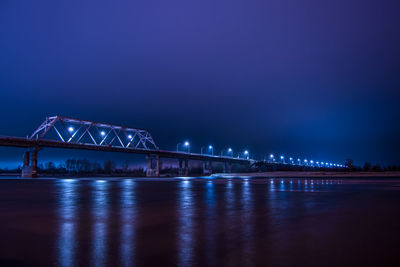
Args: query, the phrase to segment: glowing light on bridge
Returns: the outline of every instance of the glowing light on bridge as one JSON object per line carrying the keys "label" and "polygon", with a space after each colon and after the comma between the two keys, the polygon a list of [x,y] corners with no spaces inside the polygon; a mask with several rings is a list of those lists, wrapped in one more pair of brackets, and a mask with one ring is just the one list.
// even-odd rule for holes
{"label": "glowing light on bridge", "polygon": [[69,132],[73,132],[74,130],[74,128],[73,127],[69,127],[68,130]]}
{"label": "glowing light on bridge", "polygon": [[187,141],[185,141],[184,146],[186,146],[188,150],[187,151],[189,154],[190,152],[190,143]]}
{"label": "glowing light on bridge", "polygon": [[208,149],[211,150],[211,154],[212,156],[214,151],[213,150],[213,146],[211,145],[209,145]]}
{"label": "glowing light on bridge", "polygon": [[105,132],[103,131],[101,131],[100,134],[101,136],[105,136]]}

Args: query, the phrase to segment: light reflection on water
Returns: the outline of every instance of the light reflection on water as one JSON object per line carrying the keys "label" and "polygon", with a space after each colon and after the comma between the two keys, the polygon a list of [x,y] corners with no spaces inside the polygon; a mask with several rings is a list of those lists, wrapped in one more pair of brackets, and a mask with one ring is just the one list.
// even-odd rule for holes
{"label": "light reflection on water", "polygon": [[92,243],[91,250],[92,258],[91,263],[95,266],[105,266],[107,263],[107,240],[108,242],[107,228],[108,216],[109,194],[108,190],[110,182],[103,180],[96,180],[93,182],[92,207],[92,218],[93,230],[92,234],[93,238]]}
{"label": "light reflection on water", "polygon": [[252,208],[253,202],[253,198],[249,181],[245,180],[243,183],[241,200],[242,208],[241,212],[242,214],[242,230],[243,228],[242,236],[245,237],[243,241],[243,255],[247,256],[243,257],[244,261],[243,266],[252,266],[253,252],[254,252],[252,248],[253,242],[253,233],[252,235],[253,227],[252,219],[253,213]]}
{"label": "light reflection on water", "polygon": [[77,223],[78,218],[76,216],[77,211],[76,209],[76,205],[78,194],[78,184],[74,180],[68,179],[63,179],[58,183],[59,189],[59,203],[58,207],[59,211],[59,229],[58,246],[57,244],[58,252],[58,266],[75,266],[76,254],[75,256],[78,243],[76,239]]}
{"label": "light reflection on water", "polygon": [[121,214],[122,218],[121,223],[121,260],[123,266],[133,266],[135,253],[134,241],[136,214],[135,191],[135,182],[130,179],[126,179],[121,182]]}
{"label": "light reflection on water", "polygon": [[205,217],[208,218],[205,223],[205,229],[206,233],[205,236],[206,242],[205,240],[206,246],[205,245],[207,262],[211,265],[215,265],[216,250],[215,245],[216,224],[217,217],[216,210],[217,201],[216,200],[215,189],[215,185],[212,181],[208,181],[205,185]]}
{"label": "light reflection on water", "polygon": [[[260,238],[256,233],[261,231],[256,227],[265,227],[265,240],[274,240],[275,249],[286,250],[287,246],[282,240],[290,240],[289,233],[281,231],[293,214],[308,212],[318,208],[312,193],[306,198],[300,194],[320,192],[332,189],[334,184],[341,184],[340,180],[318,179],[265,179],[261,180],[243,179],[185,179],[169,181],[177,187],[164,187],[165,182],[153,182],[155,188],[138,186],[139,183],[152,183],[152,180],[138,181],[132,179],[110,180],[79,180],[63,179],[58,182],[59,189],[58,210],[59,227],[57,241],[58,254],[57,258],[58,266],[78,266],[77,253],[82,239],[78,235],[78,225],[83,223],[78,216],[78,209],[85,205],[84,201],[89,201],[90,210],[82,212],[83,216],[90,215],[90,226],[84,227],[91,230],[88,255],[90,264],[94,266],[104,266],[117,263],[121,266],[134,266],[139,257],[146,259],[147,255],[138,255],[135,249],[170,237],[162,236],[149,236],[147,244],[138,244],[136,238],[139,223],[142,218],[138,217],[139,205],[142,212],[139,214],[152,214],[150,207],[158,207],[153,205],[143,206],[138,198],[150,194],[149,201],[164,190],[174,190],[173,194],[167,194],[165,201],[174,198],[171,202],[177,205],[166,206],[173,211],[174,229],[168,228],[164,232],[175,231],[176,242],[170,240],[164,241],[172,248],[165,248],[175,252],[176,266],[189,266],[196,265],[196,260],[203,257],[206,264],[215,266],[220,264],[220,253],[236,254],[241,256],[226,257],[225,262],[228,266],[238,264],[245,266],[256,264],[257,243]],[[137,190],[150,190],[145,194],[138,195]],[[145,250],[141,247],[140,251],[151,254],[151,247]],[[109,252],[117,246],[118,255]],[[109,227],[117,225],[118,230],[114,231]],[[86,192],[88,197],[80,196],[80,192]],[[261,243],[264,248],[269,244]],[[199,239],[204,240],[204,243],[199,243]],[[81,190],[82,186],[89,190]],[[203,229],[200,235],[198,229]],[[256,220],[262,220],[261,224]],[[219,243],[222,239],[224,244]]]}
{"label": "light reflection on water", "polygon": [[178,254],[179,266],[188,266],[192,265],[193,255],[193,233],[194,235],[193,226],[194,221],[193,218],[194,213],[193,196],[191,190],[192,182],[185,180],[180,183],[179,208],[179,216],[178,247]]}

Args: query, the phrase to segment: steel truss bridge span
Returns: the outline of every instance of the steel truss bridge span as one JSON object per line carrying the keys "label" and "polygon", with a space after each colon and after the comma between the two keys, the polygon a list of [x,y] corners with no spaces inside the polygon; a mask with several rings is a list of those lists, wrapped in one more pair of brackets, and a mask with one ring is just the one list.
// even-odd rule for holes
{"label": "steel truss bridge span", "polygon": [[[64,143],[86,144],[90,144],[98,146],[104,145],[108,146],[149,150],[158,148],[148,130],[114,125],[110,124],[102,123],[59,116],[47,117],[44,122],[36,129],[29,139],[31,140],[54,139],[54,138]],[[53,136],[48,136],[52,134],[53,132]]]}

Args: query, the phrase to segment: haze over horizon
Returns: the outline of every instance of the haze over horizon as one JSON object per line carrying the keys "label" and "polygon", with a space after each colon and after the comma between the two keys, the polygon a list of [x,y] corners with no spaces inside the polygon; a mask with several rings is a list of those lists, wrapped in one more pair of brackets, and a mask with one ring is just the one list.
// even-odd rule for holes
{"label": "haze over horizon", "polygon": [[[300,2],[295,0],[271,1],[184,1],[180,0],[139,2],[135,1],[15,1],[5,0],[0,3],[0,108],[1,114],[0,135],[23,136],[31,134],[47,116],[59,115],[148,129],[160,148],[174,150],[178,142],[190,140],[193,151],[200,152],[200,147],[212,144],[218,151],[229,146],[236,151],[247,149],[258,158],[271,153],[297,157],[338,162],[351,158],[361,166],[365,161],[387,165],[400,163],[400,18],[398,14],[400,2],[395,0],[371,1],[352,0],[326,1],[308,0]],[[0,148],[0,162],[21,162],[20,150]],[[53,154],[57,158],[68,158],[71,154]]]}

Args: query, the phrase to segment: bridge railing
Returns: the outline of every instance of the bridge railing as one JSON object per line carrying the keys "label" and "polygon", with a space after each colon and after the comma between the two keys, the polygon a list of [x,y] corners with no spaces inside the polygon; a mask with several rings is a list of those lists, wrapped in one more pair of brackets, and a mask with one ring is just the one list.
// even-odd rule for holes
{"label": "bridge railing", "polygon": [[46,118],[44,122],[38,127],[30,137],[31,140],[40,140],[38,139],[55,140],[66,143],[89,144],[97,146],[108,146],[139,149],[150,150],[157,150],[159,149],[148,130],[126,127],[103,123],[58,116]]}

